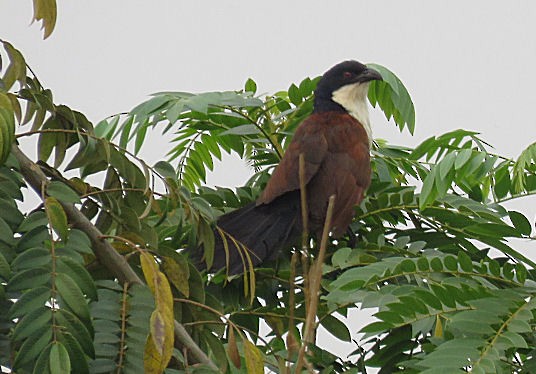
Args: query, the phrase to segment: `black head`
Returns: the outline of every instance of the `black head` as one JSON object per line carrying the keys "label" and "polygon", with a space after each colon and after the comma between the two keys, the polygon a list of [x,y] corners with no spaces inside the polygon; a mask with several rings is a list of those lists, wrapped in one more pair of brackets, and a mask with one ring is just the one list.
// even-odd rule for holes
{"label": "black head", "polygon": [[324,73],[315,90],[315,111],[337,110],[341,109],[339,104],[333,102],[332,98],[333,92],[344,86],[359,83],[365,83],[374,80],[382,80],[380,73],[359,62],[353,60],[349,60],[336,65]]}

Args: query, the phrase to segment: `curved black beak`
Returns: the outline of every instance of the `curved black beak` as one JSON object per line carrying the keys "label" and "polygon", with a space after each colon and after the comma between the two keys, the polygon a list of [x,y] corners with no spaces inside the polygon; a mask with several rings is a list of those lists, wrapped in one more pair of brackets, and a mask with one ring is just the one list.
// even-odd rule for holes
{"label": "curved black beak", "polygon": [[377,71],[371,68],[367,68],[357,77],[359,82],[362,83],[371,81],[376,80],[383,80],[381,74]]}

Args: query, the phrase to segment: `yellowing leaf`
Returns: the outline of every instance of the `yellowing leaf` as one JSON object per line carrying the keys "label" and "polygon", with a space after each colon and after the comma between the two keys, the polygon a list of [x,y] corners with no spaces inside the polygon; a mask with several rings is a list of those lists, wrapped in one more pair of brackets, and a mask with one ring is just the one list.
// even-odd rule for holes
{"label": "yellowing leaf", "polygon": [[13,110],[13,111],[18,122],[21,123],[22,121],[22,109],[18,100],[17,96],[12,93],[7,93],[8,98],[10,99]]}
{"label": "yellowing leaf", "polygon": [[151,317],[151,323],[150,327],[151,331],[150,337],[146,343],[145,350],[146,355],[144,364],[146,373],[162,373],[172,356],[174,344],[174,328],[173,297],[170,285],[164,274],[158,270],[158,266],[153,256],[146,252],[142,252],[140,256],[140,260],[145,279],[155,297],[156,308]]}
{"label": "yellowing leaf", "polygon": [[[189,268],[188,264],[185,260],[177,262],[173,259],[168,257],[164,257],[162,264],[162,269],[169,280],[174,286],[178,290],[187,298],[189,297]],[[179,258],[183,259],[182,257]]]}
{"label": "yellowing leaf", "polygon": [[173,302],[173,297],[168,280],[162,272],[158,271],[155,278],[155,300],[158,313],[161,314],[164,322],[164,340],[161,351],[162,356],[161,365],[162,370],[166,367],[172,355],[174,346],[174,325]]}
{"label": "yellowing leaf", "polygon": [[147,374],[159,374],[163,372],[160,369],[162,361],[160,353],[158,352],[153,338],[150,335],[147,339],[144,351],[144,372]]}
{"label": "yellowing leaf", "polygon": [[254,344],[247,340],[244,340],[244,347],[246,362],[247,372],[250,374],[264,374],[264,368],[262,355],[258,348]]}
{"label": "yellowing leaf", "polygon": [[152,255],[146,252],[141,252],[140,256],[140,260],[143,273],[148,286],[153,294],[155,294],[155,280],[156,274],[158,270],[156,263]]}
{"label": "yellowing leaf", "polygon": [[3,164],[9,155],[11,149],[11,145],[14,143],[15,137],[15,121],[13,107],[10,99],[7,94],[0,92],[0,164]]}
{"label": "yellowing leaf", "polygon": [[[164,311],[161,307],[165,307],[172,311],[173,309],[173,297],[169,283],[165,276],[161,271],[156,272],[155,283],[156,292],[155,293],[155,300],[157,305],[157,309]],[[173,320],[173,315],[172,314],[165,316]]]}
{"label": "yellowing leaf", "polygon": [[62,240],[66,240],[68,235],[68,231],[67,218],[62,206],[56,198],[52,197],[47,197],[45,200],[45,209],[49,220],[51,225],[54,230]]}
{"label": "yellowing leaf", "polygon": [[44,39],[48,38],[51,34],[54,29],[56,21],[57,15],[57,11],[56,0],[33,0],[34,8],[34,20],[39,21],[43,20],[42,28],[44,31]]}
{"label": "yellowing leaf", "polygon": [[150,323],[150,332],[151,332],[150,336],[152,339],[155,346],[156,352],[162,357],[163,351],[164,353],[165,337],[166,324],[163,315],[158,310],[154,310],[151,316]]}
{"label": "yellowing leaf", "polygon": [[238,349],[236,339],[234,332],[234,328],[231,326],[229,326],[227,349],[227,353],[232,362],[236,368],[240,369],[241,367],[241,360]]}
{"label": "yellowing leaf", "polygon": [[441,319],[438,314],[436,317],[436,322],[434,330],[434,337],[438,337],[439,338],[443,337],[443,329]]}
{"label": "yellowing leaf", "polygon": [[26,64],[24,58],[20,52],[16,49],[8,42],[3,42],[4,47],[8,55],[10,60],[10,64],[8,66],[2,79],[4,84],[4,88],[6,91],[10,89],[16,81],[24,82],[26,77]]}

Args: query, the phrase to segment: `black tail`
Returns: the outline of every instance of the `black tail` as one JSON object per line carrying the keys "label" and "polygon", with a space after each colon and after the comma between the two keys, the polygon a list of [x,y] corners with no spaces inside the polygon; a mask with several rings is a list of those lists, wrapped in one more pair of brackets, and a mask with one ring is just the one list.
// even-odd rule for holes
{"label": "black tail", "polygon": [[[228,266],[227,273],[230,275],[242,273],[249,270],[250,265],[256,266],[267,260],[275,259],[280,251],[291,244],[301,233],[300,193],[293,192],[284,195],[270,203],[257,206],[255,202],[222,216],[218,219],[214,233],[215,238],[214,259],[210,271],[217,271]],[[194,261],[199,269],[205,269],[207,264],[199,259],[197,252],[194,257]],[[202,248],[197,248],[198,252],[202,252]]]}

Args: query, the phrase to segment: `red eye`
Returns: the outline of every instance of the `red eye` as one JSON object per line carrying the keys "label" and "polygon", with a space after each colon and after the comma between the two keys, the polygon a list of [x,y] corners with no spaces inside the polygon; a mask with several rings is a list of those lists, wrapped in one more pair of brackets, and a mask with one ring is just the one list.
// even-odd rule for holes
{"label": "red eye", "polygon": [[344,72],[343,74],[344,78],[351,78],[353,74],[352,73],[347,71],[348,72]]}

